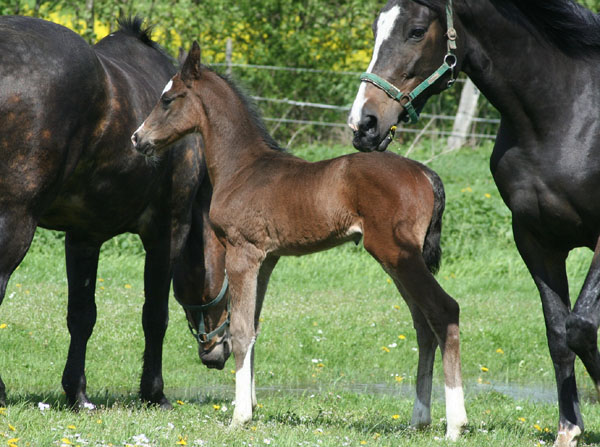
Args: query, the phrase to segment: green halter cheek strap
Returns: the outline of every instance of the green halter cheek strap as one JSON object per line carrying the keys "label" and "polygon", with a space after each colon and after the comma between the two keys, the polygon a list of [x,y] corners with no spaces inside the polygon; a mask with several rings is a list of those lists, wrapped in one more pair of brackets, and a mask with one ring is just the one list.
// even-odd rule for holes
{"label": "green halter cheek strap", "polygon": [[197,322],[198,320],[198,329],[195,329],[188,320],[188,324],[190,331],[199,344],[202,345],[207,343],[217,335],[221,334],[230,324],[231,306],[230,299],[227,303],[227,318],[219,327],[209,333],[206,333],[204,319],[204,311],[209,308],[216,306],[225,297],[228,286],[228,277],[226,271],[225,274],[223,284],[218,296],[209,303],[202,305],[185,305],[180,303],[185,310],[191,312]]}
{"label": "green halter cheek strap", "polygon": [[448,0],[446,6],[447,28],[447,52],[442,65],[414,89],[410,93],[406,94],[389,82],[375,74],[366,72],[360,75],[361,82],[369,82],[382,90],[394,100],[400,103],[407,113],[406,122],[415,123],[419,120],[419,116],[413,104],[413,101],[440,78],[450,70],[451,76],[447,86],[448,87],[452,86],[456,79],[454,71],[457,61],[454,51],[456,48],[456,39],[457,35],[454,26],[453,19],[452,0]]}

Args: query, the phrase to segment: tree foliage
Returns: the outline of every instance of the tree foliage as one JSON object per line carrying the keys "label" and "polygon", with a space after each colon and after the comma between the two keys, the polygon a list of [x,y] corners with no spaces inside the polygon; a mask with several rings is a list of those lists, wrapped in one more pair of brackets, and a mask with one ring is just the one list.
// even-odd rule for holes
{"label": "tree foliage", "polygon": [[[369,64],[373,43],[371,26],[384,0],[147,0],[0,0],[0,13],[38,16],[66,25],[79,33],[91,43],[115,30],[117,18],[139,15],[154,27],[153,37],[174,56],[178,55],[180,48],[187,49],[195,39],[201,44],[204,62],[210,64],[224,64],[226,57],[226,41],[232,39],[232,63],[309,68],[327,72],[300,72],[234,68],[233,73],[254,95],[271,98],[284,98],[340,105],[350,105],[358,86],[357,77],[335,73],[341,71],[362,72]],[[261,103],[261,107],[267,116],[342,122],[346,112],[318,111],[281,104]],[[455,110],[459,89],[454,89],[447,96],[431,101],[428,110],[449,115]],[[288,138],[298,127],[276,127],[282,134],[277,138]],[[578,0],[595,11],[600,7],[600,0]],[[488,106],[484,105],[486,113],[495,113]]]}

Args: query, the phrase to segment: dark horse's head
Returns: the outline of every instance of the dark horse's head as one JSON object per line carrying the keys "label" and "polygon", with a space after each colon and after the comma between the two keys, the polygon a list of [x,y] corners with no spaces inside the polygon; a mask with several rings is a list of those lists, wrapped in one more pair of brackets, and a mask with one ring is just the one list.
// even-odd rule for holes
{"label": "dark horse's head", "polygon": [[[456,34],[454,29],[447,33],[453,17],[448,17],[442,1],[428,2],[436,5],[425,6],[421,0],[389,0],[376,19],[373,25],[375,44],[371,61],[366,74],[361,77],[362,81],[348,119],[348,124],[354,132],[353,144],[360,151],[385,150],[390,141],[390,130],[401,120],[416,117],[429,97],[444,90],[455,77],[461,64],[460,49],[450,50],[449,41],[455,42]],[[448,67],[445,71],[439,70],[445,63]],[[423,87],[425,80],[427,85],[420,94],[416,95]]]}
{"label": "dark horse's head", "polygon": [[175,297],[186,313],[189,328],[198,343],[198,350],[201,362],[210,368],[222,369],[232,352],[231,339],[229,331],[230,307],[227,276],[225,272],[225,250],[213,230],[208,217],[208,212],[212,194],[212,190],[208,176],[206,174],[197,195],[192,211],[192,220],[189,235],[182,250],[180,257],[173,267],[173,286]]}

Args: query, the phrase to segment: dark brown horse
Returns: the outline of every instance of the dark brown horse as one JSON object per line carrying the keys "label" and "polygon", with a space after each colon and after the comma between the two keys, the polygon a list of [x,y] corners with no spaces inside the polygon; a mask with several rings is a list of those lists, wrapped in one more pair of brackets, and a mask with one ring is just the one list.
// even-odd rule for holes
{"label": "dark brown horse", "polygon": [[[584,427],[576,384],[574,361],[577,356],[581,359],[600,394],[600,356],[597,345],[597,333],[600,320],[600,155],[600,17],[572,0],[389,0],[375,22],[375,50],[350,114],[349,123],[354,130],[354,146],[363,151],[386,149],[391,126],[423,107],[428,97],[441,91],[463,70],[501,113],[501,123],[490,163],[492,173],[500,194],[512,213],[513,232],[517,247],[533,278],[541,296],[549,348],[555,372],[559,409],[559,418],[556,444],[561,447],[574,447]],[[565,263],[569,251],[582,245],[594,250],[595,254],[583,286],[572,309]],[[430,86],[420,83],[428,78],[432,81]]]}
{"label": "dark brown horse", "polygon": [[[78,35],[61,26],[35,18],[0,16],[0,161],[0,302],[4,297],[9,276],[25,256],[37,225],[66,232],[66,260],[68,283],[68,324],[71,340],[62,382],[69,404],[76,407],[93,408],[86,394],[85,362],[86,346],[96,320],[95,289],[99,251],[102,243],[120,233],[131,232],[139,234],[146,250],[145,279],[145,301],[142,317],[145,340],[144,361],[140,391],[143,400],[168,408],[170,404],[163,392],[162,367],[162,344],[168,320],[167,307],[173,265],[185,244],[184,253],[195,252],[178,263],[175,269],[178,295],[184,304],[197,304],[218,294],[223,280],[223,253],[211,252],[205,263],[202,250],[203,240],[210,240],[210,227],[203,227],[202,214],[208,207],[210,191],[209,185],[197,194],[205,169],[196,137],[187,138],[174,146],[167,157],[150,161],[131,149],[130,134],[151,109],[165,84],[176,71],[171,59],[152,41],[138,19],[121,23],[120,30],[91,47]],[[219,320],[224,311],[221,305],[208,312],[207,319]],[[6,404],[5,386],[0,379],[0,407]],[[196,318],[188,313],[188,318],[196,325]],[[191,237],[185,241],[192,224]]]}
{"label": "dark brown horse", "polygon": [[236,403],[232,424],[238,425],[250,422],[256,399],[254,385],[253,349],[258,332],[259,316],[270,275],[280,256],[303,255],[364,238],[364,246],[391,277],[410,308],[417,333],[420,353],[413,423],[418,426],[431,422],[430,406],[433,360],[438,343],[442,351],[446,388],[447,437],[455,439],[466,422],[460,366],[459,333],[459,306],[439,285],[432,274],[439,262],[441,254],[439,245],[444,198],[443,186],[438,176],[421,164],[390,153],[354,154],[314,163],[307,162],[281,150],[270,137],[242,94],[227,80],[200,64],[200,49],[195,42],[181,72],[170,81],[155,108],[132,138],[139,152],[151,156],[189,133],[200,131],[205,142],[204,153],[213,188],[210,219],[226,250],[226,265],[231,297],[231,335],[236,364]]}

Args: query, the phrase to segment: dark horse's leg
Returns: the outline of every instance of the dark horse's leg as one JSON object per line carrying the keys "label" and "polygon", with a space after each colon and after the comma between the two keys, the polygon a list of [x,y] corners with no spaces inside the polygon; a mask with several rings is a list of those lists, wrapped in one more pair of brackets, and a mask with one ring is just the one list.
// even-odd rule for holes
{"label": "dark horse's leg", "polygon": [[144,361],[140,387],[141,398],[150,403],[159,405],[162,409],[171,409],[172,406],[164,394],[164,385],[162,375],[162,356],[163,342],[168,322],[168,300],[170,287],[171,271],[169,248],[169,237],[150,245],[144,242],[146,253],[144,277],[145,291],[145,302],[143,308],[142,321],[145,339]]}
{"label": "dark horse's leg", "polygon": [[580,412],[574,367],[575,355],[568,345],[565,324],[570,311],[570,303],[565,262],[568,253],[547,248],[534,238],[532,234],[518,224],[513,217],[513,229],[515,241],[520,253],[530,272],[540,293],[545,321],[548,344],[554,367],[557,386],[559,405],[559,418],[557,442],[558,446],[568,446],[575,442],[584,428],[582,417]]}
{"label": "dark horse's leg", "polygon": [[[0,208],[3,212],[0,218],[0,303],[2,302],[5,295],[7,284],[10,276],[26,254],[35,233],[36,223],[26,210],[21,208],[22,204],[9,204],[1,203]],[[6,406],[6,395],[5,386],[0,377],[0,407]]]}
{"label": "dark horse's leg", "polygon": [[600,356],[597,345],[597,334],[600,321],[600,240],[596,248],[592,263],[581,292],[574,307],[572,314],[567,318],[566,325],[568,345],[581,359],[595,384],[598,393],[600,396]]}
{"label": "dark horse's leg", "polygon": [[71,339],[66,364],[63,372],[62,383],[69,405],[76,409],[82,408],[93,409],[94,405],[89,400],[86,394],[85,359],[87,343],[92,333],[96,320],[95,290],[98,261],[101,243],[94,243],[70,233],[66,233],[65,245],[66,264],[68,283],[68,303],[67,324]]}

